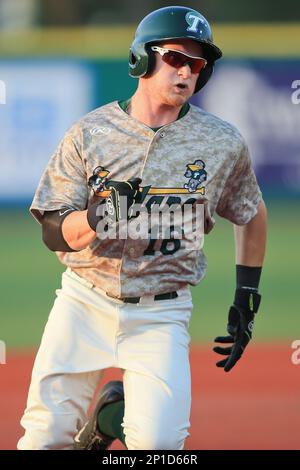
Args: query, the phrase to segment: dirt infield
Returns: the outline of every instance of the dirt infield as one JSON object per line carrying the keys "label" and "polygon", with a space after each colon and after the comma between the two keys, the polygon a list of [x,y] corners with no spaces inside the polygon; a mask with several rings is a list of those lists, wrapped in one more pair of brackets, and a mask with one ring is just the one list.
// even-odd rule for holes
{"label": "dirt infield", "polygon": [[[296,366],[291,363],[291,344],[270,345],[253,345],[249,347],[245,356],[237,367],[227,374],[215,367],[215,354],[209,350],[211,346],[192,347],[191,359],[193,386],[193,398],[190,435],[186,444],[186,449],[300,449],[300,365]],[[34,356],[33,352],[11,353],[8,354],[6,365],[0,365],[0,415],[2,424],[0,434],[0,449],[16,449],[16,443],[22,432],[19,421],[25,406],[27,393]],[[121,375],[117,370],[108,370],[104,378],[104,382]],[[121,445],[117,442],[112,449],[122,449]]]}

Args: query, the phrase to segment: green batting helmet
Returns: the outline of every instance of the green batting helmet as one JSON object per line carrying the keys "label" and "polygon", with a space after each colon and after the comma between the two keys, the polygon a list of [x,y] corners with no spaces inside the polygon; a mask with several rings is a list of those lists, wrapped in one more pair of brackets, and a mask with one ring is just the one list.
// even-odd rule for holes
{"label": "green batting helmet", "polygon": [[154,63],[153,59],[153,55],[149,47],[151,44],[167,40],[182,39],[191,39],[197,41],[202,45],[207,63],[206,67],[200,72],[196,85],[194,93],[198,92],[208,81],[213,71],[215,61],[222,56],[222,52],[213,42],[212,34],[210,26],[207,20],[198,12],[190,8],[181,6],[169,6],[154,11],[147,15],[140,23],[137,28],[133,42],[130,49],[129,60],[129,75],[138,78],[150,73]]}

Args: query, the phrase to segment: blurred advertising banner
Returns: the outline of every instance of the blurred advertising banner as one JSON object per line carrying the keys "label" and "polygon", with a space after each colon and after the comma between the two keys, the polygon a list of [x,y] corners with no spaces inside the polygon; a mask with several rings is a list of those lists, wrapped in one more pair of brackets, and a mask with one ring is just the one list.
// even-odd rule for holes
{"label": "blurred advertising banner", "polygon": [[[38,181],[51,155],[66,131],[76,120],[94,108],[116,99],[126,99],[131,96],[138,82],[128,76],[127,60],[90,60],[68,59],[34,60],[16,59],[0,60],[0,202],[31,200]],[[263,59],[225,59],[217,64],[214,75],[202,91],[192,98],[192,102],[237,126],[249,145],[257,176],[262,189],[283,197],[287,195],[300,195],[300,59]]]}
{"label": "blurred advertising banner", "polygon": [[79,118],[93,108],[94,85],[90,67],[83,62],[66,60],[0,60],[0,77],[2,88],[5,92],[5,98],[0,105],[0,201],[5,202],[27,200],[31,199],[38,181],[50,157],[67,129]]}
{"label": "blurred advertising banner", "polygon": [[240,130],[249,145],[257,176],[263,190],[269,191],[280,196],[291,194],[300,195],[300,60],[260,59],[249,59],[245,60],[227,60],[217,65],[215,72],[208,85],[193,100],[195,104],[233,124]]}

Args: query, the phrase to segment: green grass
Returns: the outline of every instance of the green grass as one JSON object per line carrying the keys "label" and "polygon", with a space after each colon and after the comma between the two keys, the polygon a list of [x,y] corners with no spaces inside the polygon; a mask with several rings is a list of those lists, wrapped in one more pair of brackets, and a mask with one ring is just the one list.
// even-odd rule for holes
{"label": "green grass", "polygon": [[0,338],[5,341],[8,348],[17,347],[26,347],[36,345],[40,340],[41,334],[55,296],[55,289],[59,287],[60,281],[60,274],[64,267],[57,261],[56,256],[45,248],[41,240],[41,232],[39,226],[26,211],[15,211],[11,213],[1,211],[0,243],[2,268],[0,276],[1,294]]}
{"label": "green grass", "polygon": [[[21,348],[35,346],[39,343],[45,323],[55,296],[55,289],[60,286],[60,275],[64,268],[58,261],[55,255],[47,250],[42,243],[39,225],[23,210],[16,211],[1,210],[0,215],[0,247],[1,259],[0,286],[1,293],[0,302],[0,340],[5,341],[8,348]],[[269,208],[269,234],[267,254],[261,282],[262,304],[256,320],[255,339],[260,340],[288,340],[299,339],[300,335],[299,302],[298,297],[299,271],[299,235],[300,221],[296,217],[298,207],[294,204],[278,205],[270,203]],[[235,285],[234,250],[232,227],[230,223],[218,218],[214,231],[206,238],[204,247],[208,260],[208,275],[201,284],[193,289],[194,310],[191,322],[192,341],[211,341],[215,336],[225,332],[228,308],[233,298]]]}

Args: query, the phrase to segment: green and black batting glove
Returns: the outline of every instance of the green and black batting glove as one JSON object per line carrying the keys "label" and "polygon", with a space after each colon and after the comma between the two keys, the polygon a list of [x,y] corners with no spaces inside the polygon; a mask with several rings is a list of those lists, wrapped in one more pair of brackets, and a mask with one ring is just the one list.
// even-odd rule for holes
{"label": "green and black batting glove", "polygon": [[257,289],[245,288],[237,288],[235,294],[234,302],[229,311],[227,330],[230,336],[220,336],[214,339],[215,342],[224,344],[233,343],[230,347],[221,347],[217,346],[213,348],[215,352],[223,356],[227,356],[226,358],[216,363],[216,367],[224,368],[224,372],[229,372],[241,357],[247,345],[251,339],[254,325],[254,317],[258,310],[260,304],[261,296],[257,291]]}
{"label": "green and black batting glove", "polygon": [[141,193],[139,190],[139,186],[142,180],[139,178],[133,178],[125,182],[113,181],[114,180],[107,181],[104,190],[110,189],[110,195],[106,198],[98,198],[99,200],[88,206],[87,215],[87,220],[91,228],[96,232],[97,228],[99,222],[103,222],[106,230],[121,219],[124,220],[139,216],[139,212],[134,213],[134,204],[141,202]]}
{"label": "green and black batting glove", "polygon": [[106,215],[110,218],[115,222],[117,222],[120,220],[128,220],[132,218],[137,216],[138,214],[133,215],[133,208],[134,204],[139,202],[140,195],[139,190],[139,186],[142,180],[139,178],[133,178],[125,182],[111,181],[113,180],[107,182],[107,188],[111,190],[111,194],[106,198]]}

